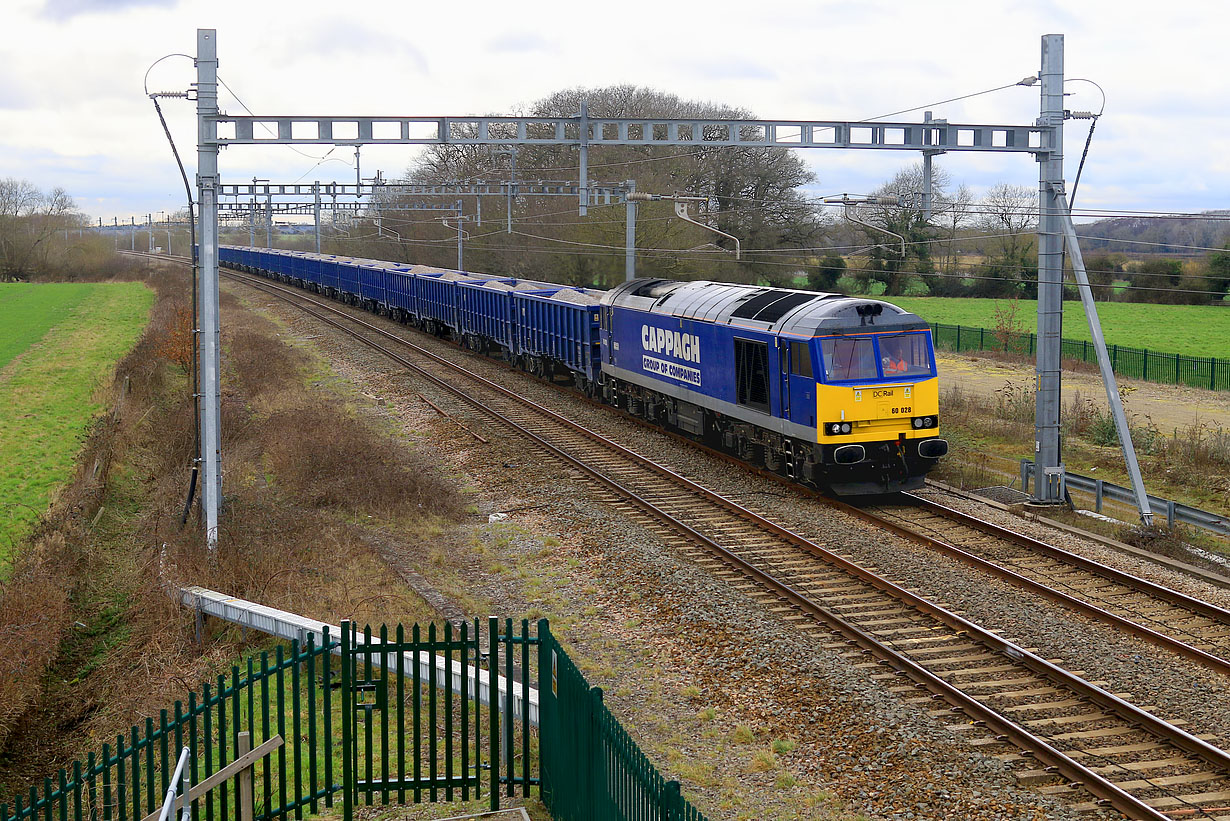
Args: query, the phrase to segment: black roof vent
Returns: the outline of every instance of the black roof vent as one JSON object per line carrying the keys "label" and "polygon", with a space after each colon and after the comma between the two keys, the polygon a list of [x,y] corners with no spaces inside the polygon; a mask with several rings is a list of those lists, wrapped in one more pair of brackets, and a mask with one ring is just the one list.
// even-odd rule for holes
{"label": "black roof vent", "polygon": [[811,293],[773,289],[769,289],[750,298],[732,312],[732,318],[752,319],[769,323],[775,322],[791,310],[816,298],[815,294]]}

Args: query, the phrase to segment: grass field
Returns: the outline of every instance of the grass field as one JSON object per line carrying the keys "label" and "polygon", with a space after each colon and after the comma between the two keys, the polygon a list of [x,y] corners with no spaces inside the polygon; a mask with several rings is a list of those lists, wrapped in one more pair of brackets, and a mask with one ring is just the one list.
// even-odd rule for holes
{"label": "grass field", "polygon": [[17,283],[0,283],[0,344],[0,368],[4,368],[9,362],[36,341],[42,338],[52,326],[68,317],[94,286],[78,283],[56,283],[38,287]]}
{"label": "grass field", "polygon": [[143,330],[153,298],[152,291],[137,283],[113,284],[0,284],[0,419],[0,560],[5,559],[46,509],[58,487],[70,477],[76,457],[93,417],[102,409],[94,394],[106,382],[116,361],[130,349]]}
{"label": "grass field", "polygon": [[[1211,306],[1179,306],[1132,303],[1098,303],[1097,308],[1107,343],[1199,357],[1211,356],[1230,359],[1230,309]],[[995,328],[995,305],[1005,305],[1007,300],[921,297],[893,297],[890,301],[917,314],[929,322],[990,328]],[[1091,340],[1083,308],[1079,302],[1064,303],[1065,314],[1062,337],[1077,340]],[[1027,333],[1036,331],[1037,301],[1019,300],[1018,315],[1019,329]]]}

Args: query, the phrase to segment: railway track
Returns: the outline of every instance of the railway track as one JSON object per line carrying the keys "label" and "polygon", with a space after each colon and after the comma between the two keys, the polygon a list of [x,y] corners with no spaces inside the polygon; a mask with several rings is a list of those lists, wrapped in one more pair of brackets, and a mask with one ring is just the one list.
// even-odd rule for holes
{"label": "railway track", "polygon": [[[238,279],[282,298],[375,348],[530,440],[532,446],[559,460],[594,484],[606,501],[649,526],[702,565],[803,628],[821,626],[841,637],[831,646],[893,669],[876,677],[908,679],[895,689],[906,692],[922,687],[930,692],[910,700],[941,700],[950,706],[933,712],[960,714],[953,728],[965,732],[983,725],[991,734],[972,743],[1012,742],[1021,752],[1001,755],[1002,759],[1031,757],[1038,766],[1018,774],[1040,791],[1063,797],[1083,809],[1109,805],[1131,818],[1230,818],[1230,755],[1197,737],[1071,672],[850,561],[588,430],[408,341],[297,291],[245,276]],[[387,348],[389,340],[415,351],[416,363]],[[457,386],[458,375],[471,382],[469,390]],[[1082,802],[1082,789],[1094,799]]]}
{"label": "railway track", "polygon": [[843,507],[863,519],[1032,592],[1043,595],[1070,608],[1184,656],[1222,674],[1230,675],[1230,611],[1225,609],[911,493],[903,493],[903,504],[879,504],[865,508]]}
{"label": "railway track", "polygon": [[[1042,792],[1061,796],[1086,809],[1108,804],[1130,818],[1174,818],[1173,813],[1230,818],[1230,755],[1198,737],[1012,642],[771,521],[434,353],[300,292],[247,276],[235,278],[286,300],[384,353],[528,440],[534,448],[558,460],[596,486],[606,501],[660,533],[698,563],[760,600],[795,624],[821,626],[842,638],[831,646],[893,669],[885,677],[904,676],[903,692],[919,687],[961,717],[954,727],[964,732],[984,725],[996,740],[1010,741],[1038,765],[1021,776]],[[414,361],[389,348],[389,342],[413,352]]]}

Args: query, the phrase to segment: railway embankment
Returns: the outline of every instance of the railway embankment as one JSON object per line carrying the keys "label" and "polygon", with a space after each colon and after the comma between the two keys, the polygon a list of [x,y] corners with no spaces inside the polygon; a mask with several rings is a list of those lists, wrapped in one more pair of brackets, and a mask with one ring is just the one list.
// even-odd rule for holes
{"label": "railway embankment", "polygon": [[142,267],[138,275],[158,293],[149,325],[134,349],[118,366],[104,421],[94,427],[71,483],[35,531],[0,591],[0,794],[1,801],[99,746],[195,689],[207,678],[259,648],[263,640],[212,624],[203,644],[196,643],[193,619],[165,594],[165,581],[204,583],[323,619],[408,622],[439,617],[391,568],[383,553],[401,540],[445,543],[464,514],[465,500],[435,465],[391,437],[360,394],[350,390],[324,362],[285,342],[284,330],[229,296],[224,303],[226,358],[224,408],[228,470],[224,486],[228,517],[222,548],[214,558],[202,555],[198,526],[180,524],[194,448],[191,393],[183,346],[191,337],[183,268]]}

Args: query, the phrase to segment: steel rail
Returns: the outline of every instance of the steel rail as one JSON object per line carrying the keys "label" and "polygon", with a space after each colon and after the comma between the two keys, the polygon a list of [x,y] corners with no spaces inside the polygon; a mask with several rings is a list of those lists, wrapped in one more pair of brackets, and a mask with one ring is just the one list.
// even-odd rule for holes
{"label": "steel rail", "polygon": [[[810,599],[745,560],[601,472],[450,384],[385,348],[308,309],[303,309],[376,349],[527,436],[532,441],[709,550],[782,599],[812,615],[921,684],[939,692],[945,700],[1035,756],[1130,818],[1165,819],[1164,815],[1018,725]],[[660,474],[669,477],[692,492],[718,504],[927,615],[959,633],[963,633],[1010,660],[1064,687],[1182,750],[1230,773],[1230,754],[1215,747],[944,608],[893,583],[706,488],[487,379],[377,327],[309,297],[242,277],[233,278],[272,293],[284,292],[341,315],[354,322],[398,342],[525,405]]]}
{"label": "steel rail", "polygon": [[1014,542],[1021,546],[1129,587],[1224,624],[1230,625],[1230,610],[1221,607],[1072,552],[1002,526],[976,517],[911,492],[905,493],[917,506],[999,538]]}
{"label": "steel rail", "polygon": [[[1028,577],[1009,568],[878,514],[834,500],[829,500],[840,509],[878,527],[923,545],[1015,585],[1041,595],[1226,675],[1230,675],[1230,660],[1200,649],[1178,639]],[[987,533],[1031,548],[1035,545],[1048,556],[1062,560],[1103,578],[1128,586],[1205,617],[1230,625],[1229,611],[1057,548],[926,500],[919,500],[927,502],[930,510],[952,512],[951,518]]]}

